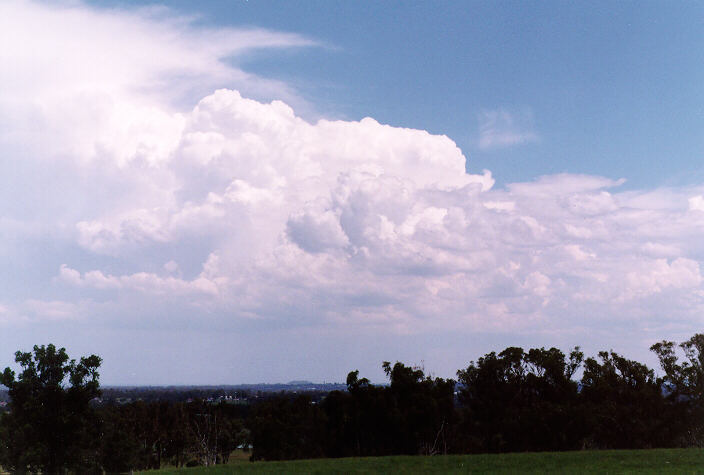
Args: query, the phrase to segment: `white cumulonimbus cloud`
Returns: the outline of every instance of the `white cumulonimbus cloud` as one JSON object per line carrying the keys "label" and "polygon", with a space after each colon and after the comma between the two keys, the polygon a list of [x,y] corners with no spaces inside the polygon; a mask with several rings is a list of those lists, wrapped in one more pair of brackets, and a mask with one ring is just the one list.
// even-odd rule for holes
{"label": "white cumulonimbus cloud", "polygon": [[[221,322],[266,320],[285,327],[323,327],[344,332],[351,328],[403,334],[430,332],[589,332],[594,328],[632,327],[635,320],[663,337],[695,328],[702,310],[703,188],[620,191],[623,180],[571,174],[553,175],[495,190],[491,173],[467,174],[465,156],[450,138],[381,124],[369,117],[360,121],[304,120],[285,102],[256,100],[242,96],[278,96],[295,105],[305,103],[282,83],[255,78],[233,65],[238,54],[255,48],[307,47],[316,43],[297,35],[259,30],[206,30],[159,10],[134,12],[97,10],[76,3],[55,7],[42,3],[13,1],[0,4],[0,43],[16,46],[0,49],[0,204],[0,229],[10,238],[0,250],[3,256],[20,255],[28,268],[48,259],[56,265],[28,284],[35,297],[3,297],[0,315],[3,324],[41,319],[88,318],[92,308],[136,311],[131,302],[147,302],[144,312],[176,302],[183,315],[172,315],[177,322],[218,314]],[[505,112],[487,116],[481,131],[484,149],[536,140],[533,131],[518,130]],[[47,244],[66,252],[47,257]],[[17,251],[37,242],[35,254]],[[143,322],[156,317],[146,313],[138,316]],[[200,93],[200,99],[185,107],[190,98]]]}
{"label": "white cumulonimbus cloud", "polygon": [[368,118],[358,122],[320,120],[314,125],[299,118],[283,102],[259,103],[231,90],[220,90],[200,101],[191,113],[183,114],[184,126],[178,143],[156,167],[159,180],[133,185],[125,206],[85,217],[76,223],[76,240],[91,253],[125,257],[143,247],[167,247],[199,239],[210,244],[199,271],[178,278],[141,271],[114,277],[96,269],[74,270],[69,262],[61,269],[60,280],[83,288],[136,290],[157,294],[170,293],[231,310],[232,314],[276,318],[277,309],[315,313],[316,320],[343,325],[379,325],[387,321],[394,330],[410,332],[429,328],[522,329],[565,324],[582,308],[598,308],[602,315],[629,318],[656,302],[676,301],[683,316],[700,311],[700,246],[694,237],[704,222],[704,214],[687,199],[687,191],[617,192],[622,182],[593,176],[555,175],[494,190],[491,174],[474,175],[465,173],[465,157],[450,139],[422,131],[388,127]]}

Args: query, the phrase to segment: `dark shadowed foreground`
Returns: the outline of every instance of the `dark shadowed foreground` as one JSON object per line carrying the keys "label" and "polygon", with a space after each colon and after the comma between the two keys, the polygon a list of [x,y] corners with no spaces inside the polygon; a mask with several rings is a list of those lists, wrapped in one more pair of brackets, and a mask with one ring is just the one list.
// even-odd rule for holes
{"label": "dark shadowed foreground", "polygon": [[305,460],[279,462],[235,463],[213,467],[200,467],[188,469],[166,469],[141,473],[168,474],[186,473],[190,474],[269,473],[400,473],[598,473],[701,473],[704,469],[704,449],[652,449],[647,450],[597,451],[527,453],[433,456],[435,457],[403,456]]}
{"label": "dark shadowed foreground", "polygon": [[[473,466],[483,460],[508,466],[507,470],[524,470],[522,464],[535,463],[538,472],[571,463],[576,469],[613,470],[612,464],[631,463],[637,469],[669,467],[672,463],[702,463],[701,452],[644,452],[631,461],[626,452],[592,452],[597,449],[701,448],[704,444],[704,335],[698,334],[679,345],[665,341],[651,346],[660,361],[662,377],[643,364],[608,350],[586,359],[578,347],[566,354],[556,348],[508,349],[487,354],[457,372],[458,380],[428,377],[421,368],[383,362],[389,385],[375,385],[355,371],[348,373],[345,390],[313,393],[287,392],[251,395],[239,394],[180,401],[154,399],[149,401],[121,399],[106,404],[101,398],[97,372],[102,360],[95,355],[71,361],[63,348],[35,346],[33,352],[16,352],[19,374],[6,368],[0,380],[8,389],[10,402],[0,416],[0,465],[13,472],[70,473],[116,473],[167,467],[227,466],[235,452],[256,462],[307,459],[349,458],[337,461],[302,462],[303,471],[318,470],[318,464],[342,464],[341,471],[358,470],[343,464],[390,463],[402,459],[412,471],[464,470],[464,459]],[[545,452],[494,458],[451,458],[373,459],[365,457],[502,453]]]}

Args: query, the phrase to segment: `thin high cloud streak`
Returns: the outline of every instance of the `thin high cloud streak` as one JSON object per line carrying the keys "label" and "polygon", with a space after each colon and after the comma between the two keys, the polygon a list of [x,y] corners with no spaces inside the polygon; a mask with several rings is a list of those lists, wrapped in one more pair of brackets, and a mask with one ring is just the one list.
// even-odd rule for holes
{"label": "thin high cloud streak", "polygon": [[[12,67],[3,69],[3,86],[13,86],[19,92],[32,88],[36,91],[49,91],[59,81],[62,94],[67,89],[130,89],[149,92],[153,96],[158,88],[170,85],[192,86],[195,79],[209,88],[213,81],[238,81],[244,76],[266,82],[266,78],[254,78],[234,65],[242,53],[273,48],[310,47],[318,43],[297,34],[271,31],[259,28],[210,28],[194,25],[193,18],[181,17],[167,8],[128,10],[107,10],[87,7],[79,2],[40,3],[20,0],[8,0],[1,5],[3,29],[0,36],[6,46],[0,52],[0,58]],[[164,92],[169,98],[178,97],[172,90]]]}
{"label": "thin high cloud streak", "polygon": [[309,47],[317,43],[300,35],[259,29],[211,29],[194,26],[190,19],[179,17],[164,8],[133,11],[93,9],[76,2],[51,4],[9,0],[0,4],[0,64],[0,105],[3,110],[1,141],[18,142],[31,152],[42,153],[47,143],[51,143],[54,155],[62,154],[86,161],[104,155],[103,146],[120,160],[127,156],[151,160],[163,159],[164,150],[170,148],[182,124],[171,112],[188,108],[218,87],[234,87],[252,97],[278,97],[304,108],[308,105],[285,83],[249,74],[236,65],[242,54],[256,50]]}
{"label": "thin high cloud streak", "polygon": [[[466,174],[466,157],[449,137],[384,125],[370,118],[359,121],[303,120],[285,101],[255,101],[230,88],[204,94],[194,107],[180,107],[184,91],[227,80],[247,82],[247,74],[222,62],[223,56],[254,47],[302,47],[313,42],[294,35],[254,30],[203,31],[185,22],[131,12],[94,10],[78,5],[57,8],[25,1],[0,5],[0,31],[19,48],[0,55],[0,156],[0,229],[7,238],[0,252],[15,271],[3,274],[6,285],[23,276],[23,288],[0,296],[0,322],[8,329],[40,329],[48,321],[64,321],[81,336],[98,327],[108,334],[138,335],[140,331],[195,333],[215,327],[223,336],[245,331],[249,345],[263,347],[275,333],[279,344],[308,348],[328,340],[344,342],[350,334],[392,335],[413,340],[413,350],[439,373],[450,376],[457,367],[435,354],[466,350],[456,336],[481,333],[522,334],[577,335],[576,343],[589,344],[605,334],[629,336],[630,345],[645,346],[655,338],[687,336],[701,324],[703,291],[700,264],[704,256],[704,187],[619,191],[622,180],[582,175],[553,175],[495,190],[491,173]],[[527,139],[498,138],[517,123],[503,112],[488,119],[488,147]],[[258,360],[256,371],[263,372],[286,350],[274,349]],[[381,348],[367,348],[364,357],[375,363],[392,357]],[[166,345],[163,353],[149,352],[154,365],[167,368],[170,355]],[[215,350],[228,356],[229,345],[212,336]],[[338,375],[340,368],[321,368],[317,374]],[[214,36],[227,39],[226,44],[209,45]],[[127,358],[119,350],[105,358]],[[270,95],[291,93],[285,86]],[[108,50],[116,62],[102,60]]]}
{"label": "thin high cloud streak", "polygon": [[528,143],[539,142],[539,137],[534,130],[533,118],[532,114],[529,110],[511,111],[502,108],[502,109],[482,111],[479,115],[479,146],[480,150],[487,150],[510,147]]}

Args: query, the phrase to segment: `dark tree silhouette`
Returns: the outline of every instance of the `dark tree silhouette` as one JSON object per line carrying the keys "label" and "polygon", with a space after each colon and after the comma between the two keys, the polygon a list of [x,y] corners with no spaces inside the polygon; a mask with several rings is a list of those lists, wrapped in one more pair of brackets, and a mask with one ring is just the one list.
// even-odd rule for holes
{"label": "dark tree silhouette", "polygon": [[80,361],[70,360],[64,348],[57,349],[52,343],[46,346],[34,346],[33,352],[16,352],[15,361],[23,368],[18,377],[9,367],[0,376],[0,382],[9,389],[10,402],[10,412],[1,418],[2,431],[10,436],[4,439],[4,448],[0,462],[3,467],[14,472],[26,472],[61,473],[68,469],[84,472],[94,468],[90,466],[96,459],[97,443],[91,432],[97,427],[90,405],[90,400],[100,395],[98,369],[102,360],[97,356],[82,357]]}
{"label": "dark tree silhouette", "polygon": [[[578,346],[567,355],[557,349],[509,347],[498,353],[490,352],[457,373],[459,381],[429,377],[418,367],[386,362],[381,365],[389,380],[389,385],[375,385],[354,370],[347,375],[347,390],[327,393],[257,393],[243,404],[189,397],[205,393],[192,387],[177,397],[169,391],[158,391],[153,399],[130,402],[124,398],[90,401],[100,394],[98,380],[99,356],[70,360],[63,348],[35,346],[33,352],[16,352],[15,359],[21,368],[18,376],[8,367],[0,376],[0,382],[9,388],[10,410],[0,415],[0,465],[14,473],[108,473],[160,468],[166,463],[178,466],[225,464],[236,447],[253,448],[251,460],[277,460],[302,458],[447,453],[570,450],[588,448],[704,447],[704,334],[698,334],[678,345],[666,340],[652,346],[664,373],[660,378],[645,365],[610,351],[585,359]],[[119,391],[137,400],[143,393]],[[573,379],[579,373],[579,383]]]}
{"label": "dark tree silhouette", "polygon": [[582,435],[578,428],[583,426],[578,405],[578,386],[571,378],[582,362],[583,354],[576,347],[567,358],[559,349],[532,349],[526,352],[521,348],[509,347],[498,354],[491,352],[471,363],[466,369],[458,371],[461,424],[460,434],[463,439],[459,452],[495,452],[535,450],[564,450],[577,448]]}
{"label": "dark tree silhouette", "polygon": [[669,445],[663,438],[663,423],[671,423],[663,418],[667,408],[662,394],[660,382],[654,377],[654,372],[645,365],[636,361],[629,360],[613,352],[601,351],[598,355],[598,359],[590,358],[585,359],[581,395],[585,409],[589,414],[590,447],[599,448],[623,449],[628,448],[648,448],[658,446]]}
{"label": "dark tree silhouette", "polygon": [[[669,438],[674,445],[688,447],[704,447],[704,334],[696,334],[688,340],[678,345],[671,341],[664,341],[654,344],[650,349],[657,355],[661,367],[665,373],[660,382],[665,394],[669,423],[665,426],[666,432],[665,437]],[[678,346],[685,358],[680,359],[677,353]]]}

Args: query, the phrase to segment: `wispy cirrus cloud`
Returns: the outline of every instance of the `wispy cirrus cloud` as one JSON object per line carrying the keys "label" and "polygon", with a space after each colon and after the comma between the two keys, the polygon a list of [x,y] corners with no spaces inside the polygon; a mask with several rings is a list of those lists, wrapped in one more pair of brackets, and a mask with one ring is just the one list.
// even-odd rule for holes
{"label": "wispy cirrus cloud", "polygon": [[528,143],[533,143],[539,141],[539,137],[534,128],[534,122],[532,113],[527,109],[516,111],[511,111],[501,108],[494,110],[486,110],[481,112],[478,117],[479,123],[479,148],[482,150],[487,150],[510,147]]}

